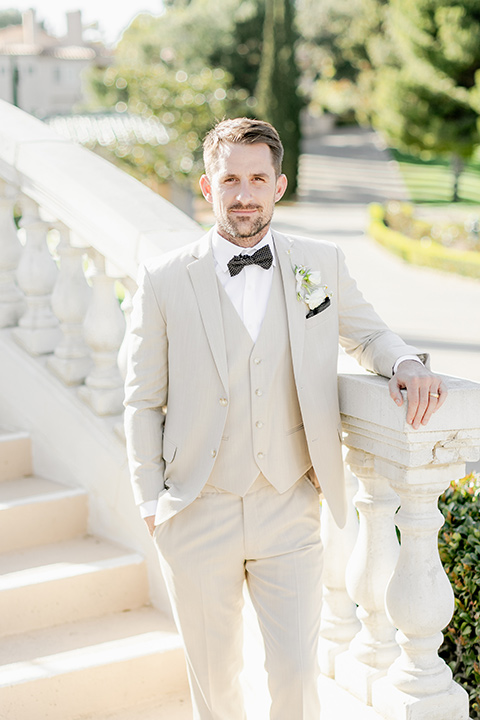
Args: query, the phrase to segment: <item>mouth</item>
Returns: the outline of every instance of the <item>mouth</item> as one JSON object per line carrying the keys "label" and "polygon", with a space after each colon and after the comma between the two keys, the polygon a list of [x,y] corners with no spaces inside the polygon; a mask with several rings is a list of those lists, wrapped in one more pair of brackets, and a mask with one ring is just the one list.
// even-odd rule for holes
{"label": "mouth", "polygon": [[229,209],[229,212],[238,215],[242,215],[249,216],[254,214],[261,210],[260,206],[246,207],[238,207],[234,206]]}

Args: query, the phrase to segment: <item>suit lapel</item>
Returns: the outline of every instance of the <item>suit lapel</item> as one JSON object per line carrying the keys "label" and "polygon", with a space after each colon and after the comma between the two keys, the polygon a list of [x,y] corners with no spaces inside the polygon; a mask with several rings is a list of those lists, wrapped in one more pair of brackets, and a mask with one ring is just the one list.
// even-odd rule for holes
{"label": "suit lapel", "polygon": [[190,275],[205,330],[213,357],[222,382],[226,391],[228,390],[228,371],[223,322],[221,311],[217,280],[211,246],[211,232],[201,239],[192,252],[194,259],[187,267]]}
{"label": "suit lapel", "polygon": [[272,233],[274,240],[277,257],[281,272],[284,290],[288,322],[293,367],[295,378],[298,384],[300,379],[305,335],[305,304],[297,300],[294,266],[304,264],[303,255],[298,245],[293,242],[290,238],[274,230]]}

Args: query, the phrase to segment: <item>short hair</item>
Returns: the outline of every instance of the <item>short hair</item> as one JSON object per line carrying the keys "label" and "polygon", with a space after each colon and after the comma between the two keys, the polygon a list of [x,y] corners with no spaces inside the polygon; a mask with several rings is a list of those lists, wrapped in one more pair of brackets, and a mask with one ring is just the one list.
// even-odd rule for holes
{"label": "short hair", "polygon": [[284,149],[277,131],[269,122],[243,117],[241,118],[227,119],[220,122],[211,129],[205,137],[203,144],[203,155],[205,168],[207,175],[215,166],[220,147],[226,143],[241,144],[247,145],[264,143],[270,148],[274,170],[277,178],[281,173]]}

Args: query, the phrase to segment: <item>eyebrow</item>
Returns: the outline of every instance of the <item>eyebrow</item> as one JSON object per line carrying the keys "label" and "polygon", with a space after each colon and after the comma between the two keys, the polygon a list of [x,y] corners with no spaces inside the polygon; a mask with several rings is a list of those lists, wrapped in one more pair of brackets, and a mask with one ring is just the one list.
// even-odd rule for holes
{"label": "eyebrow", "polygon": [[[262,172],[251,172],[249,177],[258,177],[267,178],[269,177],[268,173]],[[237,174],[233,172],[229,173],[224,173],[221,177],[221,179],[231,178],[229,177],[237,178],[238,174]]]}

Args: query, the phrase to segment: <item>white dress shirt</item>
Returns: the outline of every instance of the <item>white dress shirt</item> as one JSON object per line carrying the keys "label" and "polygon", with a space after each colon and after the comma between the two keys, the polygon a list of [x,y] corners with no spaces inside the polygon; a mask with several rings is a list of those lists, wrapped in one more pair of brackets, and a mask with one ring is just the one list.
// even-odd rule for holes
{"label": "white dress shirt", "polygon": [[[256,342],[265,315],[272,283],[274,268],[276,264],[274,247],[270,230],[253,248],[240,248],[222,237],[215,230],[212,237],[212,248],[216,274],[253,341]],[[270,245],[273,257],[272,266],[267,270],[257,265],[246,265],[239,274],[232,277],[226,264],[236,255],[252,255],[265,245]]]}

